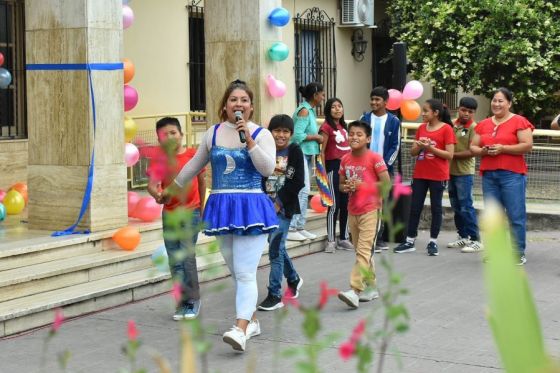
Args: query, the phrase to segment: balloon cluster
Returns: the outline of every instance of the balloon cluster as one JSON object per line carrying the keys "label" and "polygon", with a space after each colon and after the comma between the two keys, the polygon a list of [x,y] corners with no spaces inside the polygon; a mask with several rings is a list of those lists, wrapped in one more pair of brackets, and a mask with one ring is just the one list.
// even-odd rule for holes
{"label": "balloon cluster", "polygon": [[0,89],[4,89],[8,88],[11,83],[12,79],[12,77],[10,73],[7,69],[1,67],[3,64],[5,59],[3,54],[0,51]]}
{"label": "balloon cluster", "polygon": [[[138,94],[136,89],[132,86],[128,84],[134,77],[135,73],[135,67],[132,61],[127,58],[123,58],[124,92],[124,109],[126,113],[131,110],[138,104]],[[125,137],[125,154],[124,156],[127,167],[131,167],[138,162],[140,155],[138,148],[131,142],[135,137],[137,130],[137,126],[133,119],[125,115],[124,123]],[[122,12],[123,16],[123,29],[126,29],[130,27],[134,21],[134,15],[133,11],[128,4],[130,0],[123,0]]]}
{"label": "balloon cluster", "polygon": [[9,188],[7,192],[1,189],[0,190],[0,221],[3,221],[6,217],[6,215],[16,215],[22,212],[27,204],[28,200],[28,189],[26,184],[22,182],[18,182],[13,185]]}
{"label": "balloon cluster", "polygon": [[415,100],[422,96],[423,92],[423,86],[418,80],[412,80],[405,85],[402,93],[395,89],[389,89],[389,98],[387,102],[387,108],[390,110],[396,110],[400,109],[403,118],[407,120],[415,120],[420,116],[421,110],[420,105]]}
{"label": "balloon cluster", "polygon": [[162,210],[162,205],[157,203],[154,198],[150,196],[146,197],[140,197],[139,193],[133,192],[128,192],[127,200],[128,204],[128,216],[132,218],[136,218],[141,220],[145,222],[149,222],[153,221],[158,218],[161,214]]}
{"label": "balloon cluster", "polygon": [[[268,20],[271,25],[277,27],[282,27],[288,24],[290,20],[290,14],[285,8],[277,7],[272,10],[268,16]],[[274,42],[267,52],[268,57],[275,62],[280,62],[286,60],[289,55],[289,49],[287,45],[282,42]],[[286,92],[286,84],[280,80],[275,78],[271,73],[266,78],[267,88],[270,95],[275,98],[279,98],[284,96]]]}

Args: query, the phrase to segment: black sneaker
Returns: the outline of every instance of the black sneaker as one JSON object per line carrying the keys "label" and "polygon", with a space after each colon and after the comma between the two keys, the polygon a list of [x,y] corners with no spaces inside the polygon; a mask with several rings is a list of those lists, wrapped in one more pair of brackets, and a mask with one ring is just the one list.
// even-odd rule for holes
{"label": "black sneaker", "polygon": [[527,262],[526,258],[527,257],[523,254],[519,256],[519,262],[517,264],[518,266],[522,266]]}
{"label": "black sneaker", "polygon": [[295,299],[299,297],[299,290],[303,284],[303,279],[300,277],[298,277],[297,281],[291,282],[288,281],[288,287],[291,291],[292,296],[289,298]]}
{"label": "black sneaker", "polygon": [[438,256],[439,254],[437,243],[430,241],[427,246],[427,251],[429,256]]}
{"label": "black sneaker", "polygon": [[270,311],[284,307],[284,305],[281,299],[281,297],[277,297],[270,294],[269,293],[267,297],[258,307],[258,309],[264,311]]}
{"label": "black sneaker", "polygon": [[394,253],[404,253],[416,251],[416,249],[414,245],[414,243],[406,242],[400,244],[396,247],[393,250]]}

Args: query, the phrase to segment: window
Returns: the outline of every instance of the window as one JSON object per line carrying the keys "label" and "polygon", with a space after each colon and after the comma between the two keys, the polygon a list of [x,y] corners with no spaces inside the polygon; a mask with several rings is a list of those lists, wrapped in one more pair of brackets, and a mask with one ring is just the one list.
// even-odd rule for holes
{"label": "window", "polygon": [[439,100],[445,105],[446,105],[449,110],[457,110],[458,108],[458,96],[457,92],[448,92],[438,91],[434,86],[432,89],[432,97]]}
{"label": "window", "polygon": [[[294,19],[295,35],[295,80],[297,104],[303,99],[297,89],[302,86],[314,81],[322,83],[325,89],[326,97],[336,97],[336,63],[334,29],[335,21],[322,10],[316,7],[305,10],[302,14],[298,14]],[[317,107],[317,115],[323,115],[321,107]]]}
{"label": "window", "polygon": [[189,20],[189,66],[190,98],[190,111],[205,111],[205,57],[204,34],[204,8],[196,5],[201,1],[194,1],[188,6]]}
{"label": "window", "polygon": [[0,0],[0,51],[4,56],[5,61],[2,67],[8,70],[12,76],[12,82],[7,89],[0,89],[0,140],[27,138],[26,117],[25,88],[25,55],[24,40],[25,36],[24,17],[24,4],[23,0]]}

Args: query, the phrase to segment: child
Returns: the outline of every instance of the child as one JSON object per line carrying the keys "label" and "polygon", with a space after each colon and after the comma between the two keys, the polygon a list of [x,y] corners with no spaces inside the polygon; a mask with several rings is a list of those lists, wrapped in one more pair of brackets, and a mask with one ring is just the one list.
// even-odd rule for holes
{"label": "child", "polygon": [[442,221],[442,199],[444,190],[449,179],[449,161],[453,158],[455,137],[451,124],[451,120],[448,109],[438,100],[429,98],[423,106],[422,113],[424,123],[417,129],[415,142],[412,143],[411,154],[417,158],[413,174],[411,209],[408,226],[406,241],[394,248],[394,253],[405,253],[415,251],[415,240],[417,236],[420,217],[428,189],[430,192],[430,204],[432,216],[430,234],[430,240],[427,246],[428,256],[437,256],[439,253],[437,241]]}
{"label": "child", "polygon": [[[382,86],[378,86],[373,89],[370,94],[370,106],[372,111],[363,115],[360,119],[368,123],[372,129],[372,141],[369,148],[383,157],[388,169],[389,175],[393,176],[393,166],[400,152],[400,122],[399,118],[387,111],[386,107],[389,96],[388,90]],[[374,252],[378,253],[382,250],[389,250],[388,244],[382,239],[383,233],[387,227],[381,224]]]}
{"label": "child", "polygon": [[[350,275],[350,283],[351,289],[338,294],[339,299],[354,309],[358,308],[360,301],[370,301],[378,297],[372,251],[379,225],[379,210],[381,206],[381,200],[379,193],[378,183],[390,183],[390,179],[385,162],[379,153],[371,152],[368,148],[368,144],[371,140],[371,128],[365,121],[355,121],[349,124],[349,145],[353,151],[342,158],[340,170],[340,190],[345,193],[350,193],[348,206],[349,216],[349,225],[353,245],[356,251],[356,260]],[[372,272],[366,275],[363,270]]]}
{"label": "child", "polygon": [[469,148],[475,133],[474,129],[476,125],[473,118],[477,108],[477,101],[471,97],[462,97],[459,103],[458,117],[454,122],[453,128],[456,138],[457,144],[454,150],[453,158],[450,163],[450,177],[448,190],[450,202],[454,212],[454,220],[458,235],[458,239],[446,245],[450,248],[461,248],[461,252],[466,253],[474,253],[482,250],[483,246],[480,240],[476,212],[473,206],[473,200],[472,198],[475,167],[475,160],[473,154]]}
{"label": "child", "polygon": [[[197,317],[201,306],[195,249],[199,230],[201,209],[203,211],[204,195],[206,190],[205,177],[205,169],[198,174],[196,183],[191,183],[184,188],[184,193],[173,197],[163,206],[162,219],[164,241],[169,260],[170,271],[174,281],[181,284],[182,298],[173,317],[174,320],[193,319]],[[175,118],[165,117],[156,122],[156,131],[160,148],[151,160],[147,173],[149,177],[148,191],[158,202],[162,203],[161,194],[162,190],[172,183],[177,174],[182,168],[195,154],[195,149],[187,149],[182,145],[183,135],[179,121]],[[187,210],[193,211],[189,222]]]}
{"label": "child", "polygon": [[[337,98],[331,98],[327,100],[324,108],[325,120],[324,124],[320,128],[320,133],[323,137],[321,152],[326,169],[329,189],[333,197],[333,205],[328,207],[327,218],[327,241],[324,252],[329,253],[334,253],[336,248],[344,250],[355,250],[349,240],[347,218],[348,220],[348,195],[339,191],[339,179],[338,172],[340,168],[341,158],[350,152],[350,148],[348,142],[347,126],[344,120],[344,109],[341,101]],[[340,234],[338,243],[335,241],[337,217],[339,221]]]}
{"label": "child", "polygon": [[265,190],[273,201],[279,222],[279,228],[268,237],[269,247],[269,257],[271,266],[269,278],[268,295],[264,301],[258,306],[258,310],[269,311],[284,307],[281,290],[282,276],[286,277],[292,298],[297,298],[303,281],[297,273],[287,252],[285,245],[292,216],[300,212],[298,193],[303,188],[305,183],[303,151],[296,143],[289,144],[294,131],[294,124],[292,118],[283,114],[274,116],[270,121],[268,128],[274,138],[276,146],[276,167],[272,176],[265,180]]}

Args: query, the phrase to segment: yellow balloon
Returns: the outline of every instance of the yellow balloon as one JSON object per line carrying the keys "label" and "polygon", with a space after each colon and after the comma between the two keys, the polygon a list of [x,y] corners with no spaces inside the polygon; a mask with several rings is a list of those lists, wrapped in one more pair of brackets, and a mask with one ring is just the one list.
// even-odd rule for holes
{"label": "yellow balloon", "polygon": [[133,119],[127,116],[126,115],[124,120],[125,136],[125,142],[132,142],[132,141],[136,135],[138,129],[137,125]]}
{"label": "yellow balloon", "polygon": [[6,211],[8,215],[15,215],[20,213],[24,209],[25,205],[25,201],[22,195],[18,191],[14,190],[10,190],[6,195],[3,201]]}

